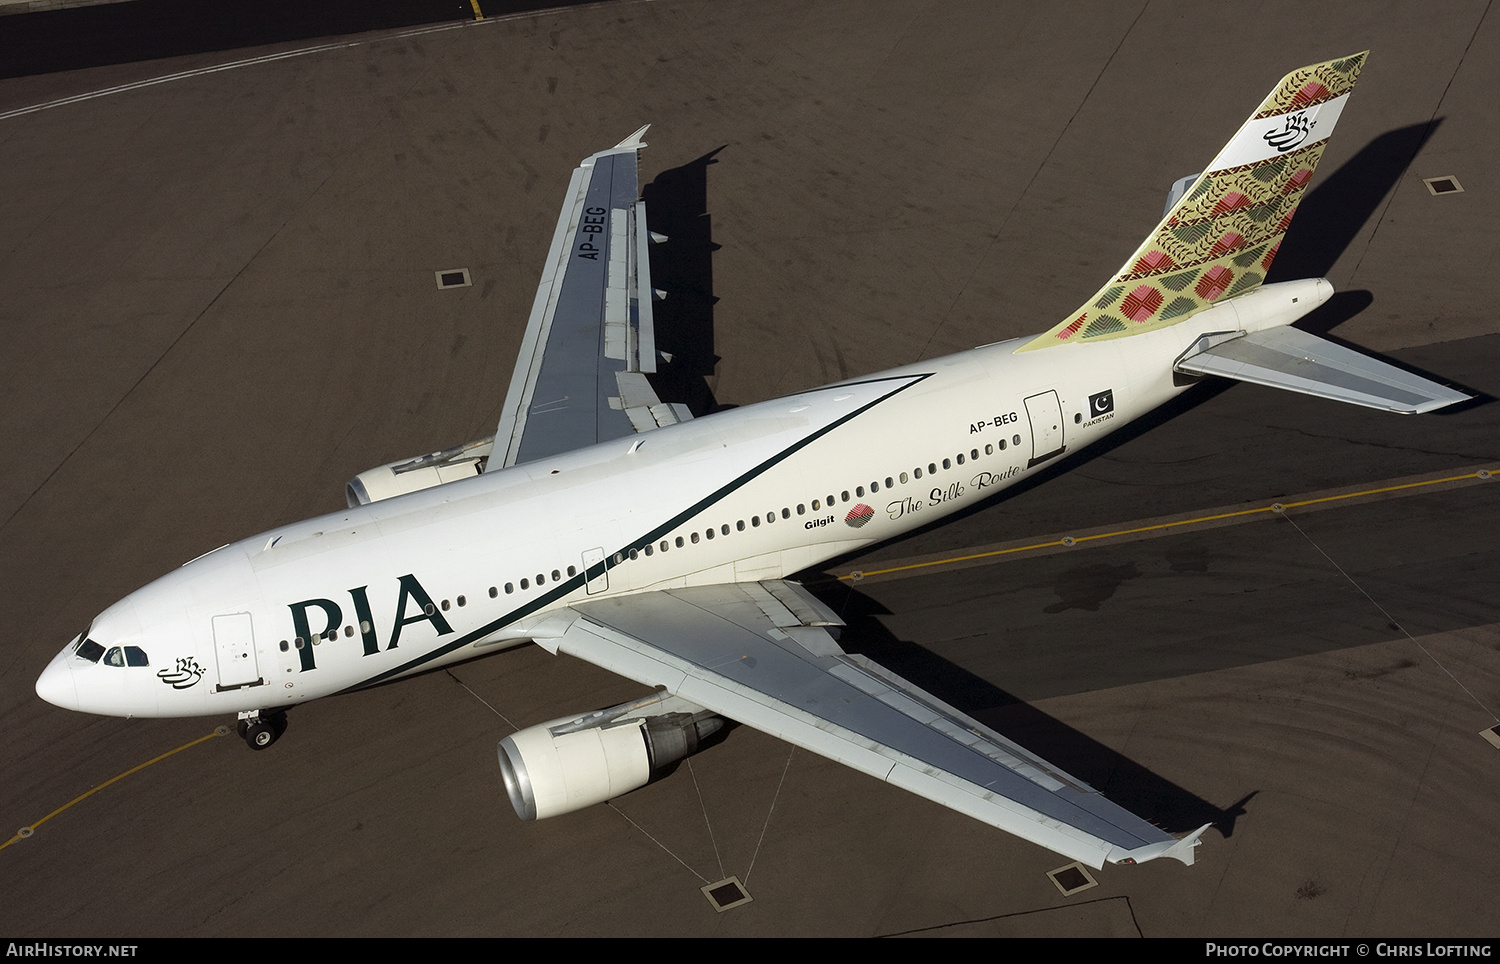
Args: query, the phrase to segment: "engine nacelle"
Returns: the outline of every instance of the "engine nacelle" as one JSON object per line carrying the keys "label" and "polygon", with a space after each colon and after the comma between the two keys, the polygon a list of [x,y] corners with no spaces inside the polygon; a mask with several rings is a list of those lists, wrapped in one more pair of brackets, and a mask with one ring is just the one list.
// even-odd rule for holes
{"label": "engine nacelle", "polygon": [[364,471],[349,481],[346,486],[346,502],[350,508],[472,477],[483,472],[493,447],[494,438],[486,438],[415,458],[404,459]]}
{"label": "engine nacelle", "polygon": [[643,786],[661,769],[697,751],[700,741],[719,729],[724,721],[707,711],[692,714],[681,712],[654,717],[622,719],[578,729],[579,716],[533,726],[511,735],[499,743],[498,758],[507,792],[518,816],[529,821],[571,812],[615,798]]}

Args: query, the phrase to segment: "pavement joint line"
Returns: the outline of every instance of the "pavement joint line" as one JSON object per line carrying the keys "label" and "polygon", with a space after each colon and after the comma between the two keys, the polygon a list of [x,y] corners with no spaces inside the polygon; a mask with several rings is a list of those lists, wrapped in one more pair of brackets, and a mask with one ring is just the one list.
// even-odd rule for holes
{"label": "pavement joint line", "polygon": [[159,755],[124,772],[92,788],[28,826],[20,828],[10,839],[0,844],[0,850],[33,835],[36,829],[44,823],[98,792],[121,780],[171,756],[211,739],[226,735],[229,729],[222,726],[207,734]]}
{"label": "pavement joint line", "polygon": [[400,40],[431,33],[523,19],[534,19],[556,11],[549,9],[528,11],[488,18],[481,13],[477,0],[471,0],[475,19],[412,28],[388,35],[319,44],[187,70],[0,112],[1,121],[53,108],[65,106],[97,98],[229,70],[269,63],[291,58],[396,40]]}
{"label": "pavement joint line", "polygon": [[1007,556],[1055,548],[1071,548],[1083,543],[1151,533],[1164,533],[1170,530],[1230,520],[1251,521],[1251,517],[1284,514],[1296,508],[1326,507],[1353,499],[1410,494],[1433,486],[1474,480],[1489,481],[1500,466],[1490,466],[1455,474],[1443,473],[1436,477],[1420,477],[1353,491],[1311,495],[1302,498],[1184,518],[1167,518],[1125,528],[1047,538],[1039,541],[934,559],[922,559],[877,569],[868,569],[832,574],[839,582],[856,583],[876,577],[915,573],[922,570]]}

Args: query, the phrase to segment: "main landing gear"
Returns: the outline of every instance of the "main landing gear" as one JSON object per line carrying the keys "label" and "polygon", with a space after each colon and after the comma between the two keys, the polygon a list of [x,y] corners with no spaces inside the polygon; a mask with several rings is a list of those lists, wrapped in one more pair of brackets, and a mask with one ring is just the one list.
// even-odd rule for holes
{"label": "main landing gear", "polygon": [[245,740],[252,750],[261,750],[267,748],[276,741],[286,728],[286,714],[280,711],[270,712],[258,711],[240,712],[237,727],[238,735]]}

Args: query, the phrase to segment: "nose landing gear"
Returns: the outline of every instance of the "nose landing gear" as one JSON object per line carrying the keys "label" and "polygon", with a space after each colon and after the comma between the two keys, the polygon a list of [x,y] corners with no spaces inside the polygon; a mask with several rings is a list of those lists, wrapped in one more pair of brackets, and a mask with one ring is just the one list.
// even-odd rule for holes
{"label": "nose landing gear", "polygon": [[236,731],[252,750],[262,750],[273,744],[286,729],[286,714],[280,711],[270,712],[255,710],[240,713]]}

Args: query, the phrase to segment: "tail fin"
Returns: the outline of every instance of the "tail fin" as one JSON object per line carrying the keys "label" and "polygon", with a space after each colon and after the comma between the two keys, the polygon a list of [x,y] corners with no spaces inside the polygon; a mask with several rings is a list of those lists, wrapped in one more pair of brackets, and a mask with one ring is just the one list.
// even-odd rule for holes
{"label": "tail fin", "polygon": [[1281,81],[1206,169],[1169,209],[1163,221],[1103,288],[1059,325],[1022,347],[1023,351],[1063,344],[1123,337],[1179,323],[1222,298],[1233,298],[1261,285],[1369,51],[1295,70]]}

